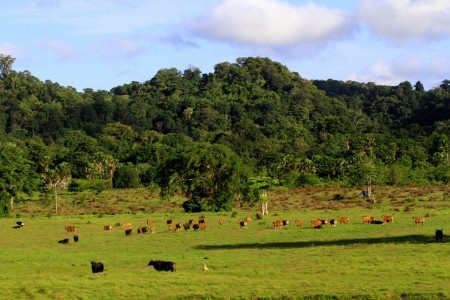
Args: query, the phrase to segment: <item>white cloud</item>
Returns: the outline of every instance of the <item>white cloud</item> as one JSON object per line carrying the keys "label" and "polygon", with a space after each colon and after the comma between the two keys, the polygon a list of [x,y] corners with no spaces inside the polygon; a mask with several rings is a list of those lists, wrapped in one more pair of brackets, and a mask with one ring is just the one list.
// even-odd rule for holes
{"label": "white cloud", "polygon": [[101,43],[95,43],[94,48],[104,53],[103,57],[110,59],[124,58],[129,59],[141,54],[145,52],[145,47],[139,44],[132,40],[128,39],[122,39],[114,38]]}
{"label": "white cloud", "polygon": [[196,35],[210,39],[244,45],[254,45],[264,47],[292,46],[313,43],[321,43],[334,39],[338,39],[349,35],[353,32],[355,25],[349,12],[316,5],[311,2],[304,6],[294,6],[286,2],[278,0],[225,0],[222,4],[211,10],[208,14],[190,23],[190,30]]}
{"label": "white cloud", "polygon": [[4,43],[0,44],[0,54],[9,55],[10,55],[15,58],[19,58],[23,55],[21,55],[21,50],[16,46],[10,43]]}
{"label": "white cloud", "polygon": [[409,81],[413,84],[418,81],[421,81],[428,89],[438,86],[444,79],[448,78],[448,71],[450,68],[450,57],[442,57],[436,57],[430,60],[426,60],[419,57],[404,57],[391,61],[379,60],[365,67],[362,71],[349,74],[346,79],[361,82],[374,82],[383,85],[397,85],[402,82]]}
{"label": "white cloud", "polygon": [[435,40],[445,38],[450,35],[450,1],[446,0],[383,0],[379,1],[367,0],[361,3],[358,8],[358,15],[361,21],[365,23],[371,31],[380,36],[398,43],[409,41],[422,41]]}
{"label": "white cloud", "polygon": [[37,45],[42,49],[50,52],[57,55],[61,60],[69,60],[73,59],[78,58],[81,54],[78,50],[69,46],[64,43],[58,41],[52,40],[42,40],[37,42]]}

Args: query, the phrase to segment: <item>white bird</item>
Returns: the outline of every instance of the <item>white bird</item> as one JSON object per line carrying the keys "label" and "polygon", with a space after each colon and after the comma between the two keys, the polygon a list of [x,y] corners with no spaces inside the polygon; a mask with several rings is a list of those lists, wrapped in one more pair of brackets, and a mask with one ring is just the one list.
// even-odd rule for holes
{"label": "white bird", "polygon": [[204,270],[206,271],[209,270],[205,263],[204,262],[203,269]]}

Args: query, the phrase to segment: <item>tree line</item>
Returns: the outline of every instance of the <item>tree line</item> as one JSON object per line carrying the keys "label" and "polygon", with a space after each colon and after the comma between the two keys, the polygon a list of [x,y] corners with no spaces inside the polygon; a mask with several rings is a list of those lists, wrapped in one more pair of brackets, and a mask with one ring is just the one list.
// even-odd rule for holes
{"label": "tree line", "polygon": [[212,73],[203,73],[195,66],[182,71],[173,68],[159,70],[153,78],[144,82],[133,82],[115,87],[108,91],[85,88],[81,93],[71,86],[65,87],[49,80],[41,81],[28,71],[18,72],[13,69],[14,58],[0,54],[0,192],[1,214],[7,216],[20,192],[39,191],[45,200],[59,183],[77,179],[111,179],[115,188],[143,186],[160,189],[162,197],[169,197],[176,191],[182,190],[188,197],[185,207],[186,211],[231,210],[232,200],[261,201],[264,190],[255,191],[255,187],[278,185],[292,187],[332,183],[344,185],[377,184],[424,184],[450,181],[449,146],[450,126],[450,80],[444,80],[441,85],[426,91],[420,81],[414,84],[403,82],[396,87],[350,81],[324,80],[308,80],[279,63],[260,57],[238,58],[235,63],[218,63]]}

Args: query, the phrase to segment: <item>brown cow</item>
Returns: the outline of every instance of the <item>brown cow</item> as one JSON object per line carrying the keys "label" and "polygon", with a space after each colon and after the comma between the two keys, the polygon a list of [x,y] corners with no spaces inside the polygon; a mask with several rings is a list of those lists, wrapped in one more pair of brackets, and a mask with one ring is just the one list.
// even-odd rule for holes
{"label": "brown cow", "polygon": [[204,224],[205,222],[205,217],[201,217],[200,219],[199,217],[199,222],[200,224]]}
{"label": "brown cow", "polygon": [[139,228],[136,230],[138,230],[138,234],[143,233],[143,231],[141,227],[137,227]]}
{"label": "brown cow", "polygon": [[186,231],[190,231],[191,227],[192,226],[188,223],[184,224],[183,225],[183,226],[185,230]]}
{"label": "brown cow", "polygon": [[200,230],[205,231],[206,229],[206,224],[204,223],[200,223],[199,226],[200,226]]}
{"label": "brown cow", "polygon": [[128,236],[132,234],[132,228],[128,228],[130,229],[126,229],[125,232],[126,236]]}
{"label": "brown cow", "polygon": [[151,225],[151,220],[147,219],[147,225]]}
{"label": "brown cow", "polygon": [[237,222],[241,227],[242,228],[247,228],[247,223],[248,225],[247,221],[237,221]]}
{"label": "brown cow", "polygon": [[176,227],[173,225],[169,225],[169,230],[174,231],[176,230]]}
{"label": "brown cow", "polygon": [[222,227],[223,223],[223,220],[219,219],[219,223]]}
{"label": "brown cow", "polygon": [[335,219],[328,219],[329,224],[333,227],[336,227],[337,223],[337,220]]}
{"label": "brown cow", "polygon": [[110,225],[104,225],[102,226],[104,230],[105,231],[113,229],[112,228],[112,226]]}
{"label": "brown cow", "polygon": [[349,221],[349,217],[338,217],[340,223],[347,223],[348,225]]}
{"label": "brown cow", "polygon": [[131,228],[132,226],[132,224],[130,223],[123,223],[123,226],[126,228]]}
{"label": "brown cow", "polygon": [[393,222],[393,216],[388,216],[382,215],[383,218],[386,223],[389,222]]}
{"label": "brown cow", "polygon": [[321,221],[321,225],[327,225],[328,224],[327,220],[317,219],[317,221]]}
{"label": "brown cow", "polygon": [[184,225],[180,222],[175,225],[176,227],[176,229],[181,229],[183,226]]}
{"label": "brown cow", "polygon": [[302,225],[302,221],[298,220],[295,220],[295,222],[297,225],[297,227],[301,227]]}
{"label": "brown cow", "polygon": [[322,221],[320,220],[316,220],[318,221],[312,221],[311,224],[313,228],[314,229],[321,229],[322,227]]}
{"label": "brown cow", "polygon": [[371,217],[363,216],[363,223],[370,223],[374,221],[375,221],[375,217]]}
{"label": "brown cow", "polygon": [[277,221],[273,221],[273,224],[274,228],[282,227],[283,225],[283,224],[282,220],[275,220]]}
{"label": "brown cow", "polygon": [[246,217],[246,219],[247,223],[251,223],[252,220],[251,217]]}
{"label": "brown cow", "polygon": [[424,218],[420,218],[412,217],[412,218],[417,226],[418,223],[422,223],[422,227],[424,224],[425,219]]}
{"label": "brown cow", "polygon": [[150,229],[153,235],[155,232],[155,227],[151,226]]}
{"label": "brown cow", "polygon": [[68,226],[66,228],[65,226],[65,230],[69,233],[72,232],[76,232],[76,226]]}

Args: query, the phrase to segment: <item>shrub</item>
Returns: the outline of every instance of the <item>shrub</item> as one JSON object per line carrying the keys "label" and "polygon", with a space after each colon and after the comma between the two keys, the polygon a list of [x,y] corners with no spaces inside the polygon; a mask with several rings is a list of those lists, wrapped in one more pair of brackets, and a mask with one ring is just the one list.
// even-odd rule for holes
{"label": "shrub", "polygon": [[321,178],[316,174],[314,173],[300,173],[297,179],[297,186],[301,187],[308,186],[313,186],[320,185],[322,182]]}
{"label": "shrub", "polygon": [[115,171],[112,180],[114,189],[115,188],[135,188],[139,187],[140,183],[139,174],[135,167],[131,164],[127,164],[119,168]]}

